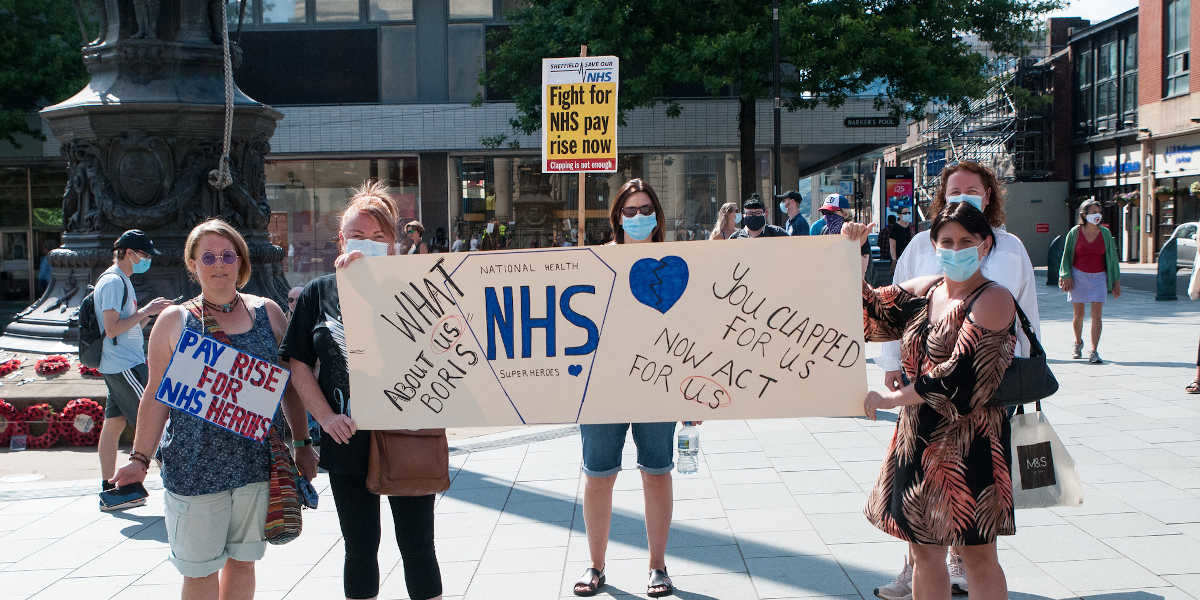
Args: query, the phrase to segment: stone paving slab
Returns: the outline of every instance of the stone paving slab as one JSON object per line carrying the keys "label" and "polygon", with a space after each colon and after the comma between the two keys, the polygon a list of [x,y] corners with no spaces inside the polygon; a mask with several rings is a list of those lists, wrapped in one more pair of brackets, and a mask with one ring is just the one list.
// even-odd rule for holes
{"label": "stone paving slab", "polygon": [[[1181,388],[1193,378],[1200,304],[1154,301],[1149,293],[1132,290],[1107,306],[1101,354],[1109,363],[1097,366],[1070,360],[1069,308],[1060,292],[1042,289],[1043,338],[1063,388],[1044,408],[1076,462],[1085,485],[1083,506],[1017,511],[1018,535],[1001,539],[998,547],[1013,599],[1175,600],[1200,598],[1200,399]],[[706,422],[702,429],[702,460],[698,474],[675,477],[676,502],[667,560],[681,598],[692,600],[828,598],[871,598],[872,588],[889,582],[901,564],[906,546],[871,527],[860,514],[895,423],[893,415],[874,423],[861,419],[792,419]],[[571,431],[528,436],[518,431],[451,456],[452,487],[438,498],[435,510],[440,563],[447,600],[566,599],[588,559],[583,521],[579,437]],[[168,562],[160,494],[155,492],[147,506],[115,514],[101,514],[85,482],[0,485],[0,598],[167,598],[179,595],[180,577]],[[316,479],[322,509],[305,512],[305,534],[289,545],[269,548],[258,568],[257,599],[341,598],[342,545],[326,477]],[[644,598],[647,557],[640,476],[628,468],[617,479],[605,598]],[[394,531],[383,527],[380,555],[382,600],[408,598]],[[882,373],[870,364],[870,385],[879,386]],[[629,442],[624,464],[636,462]]]}

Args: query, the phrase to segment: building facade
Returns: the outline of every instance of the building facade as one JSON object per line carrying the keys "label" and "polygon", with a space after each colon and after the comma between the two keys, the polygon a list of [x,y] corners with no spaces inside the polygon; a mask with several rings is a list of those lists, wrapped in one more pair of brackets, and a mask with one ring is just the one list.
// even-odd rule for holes
{"label": "building facade", "polygon": [[987,67],[994,83],[982,97],[968,102],[966,106],[942,106],[930,111],[927,118],[908,124],[905,142],[886,153],[886,164],[912,168],[920,216],[927,220],[933,217],[925,212],[938,188],[943,167],[967,159],[990,167],[1006,187],[1006,229],[1023,240],[1034,266],[1045,265],[1051,240],[1067,230],[1071,148],[1069,134],[1062,122],[1072,114],[1067,41],[1070,29],[1088,22],[1073,18],[1048,19],[1046,40],[1030,48],[1029,54],[1020,59],[995,55]]}
{"label": "building facade", "polygon": [[1141,239],[1143,260],[1152,260],[1179,225],[1200,220],[1200,71],[1191,68],[1190,51],[1200,40],[1200,12],[1191,0],[1140,0],[1138,20],[1138,140],[1143,158],[1140,196],[1145,200],[1138,206],[1144,225]]}
{"label": "building facade", "polygon": [[1102,203],[1104,222],[1117,237],[1123,260],[1137,260],[1140,254],[1139,244],[1141,219],[1138,212],[1142,150],[1138,140],[1138,10],[1134,9],[1094,25],[1075,29],[1070,38],[1072,108],[1074,117],[1070,123],[1073,152],[1071,211],[1075,210],[1082,201],[1092,197]]}
{"label": "building facade", "polygon": [[[19,311],[41,295],[50,280],[49,264],[45,264],[45,256],[58,245],[64,229],[62,207],[67,180],[66,161],[59,154],[59,145],[51,139],[45,141],[21,135],[15,145],[0,143],[0,322],[7,315]],[[31,117],[31,124],[35,129],[39,123],[36,117]]]}

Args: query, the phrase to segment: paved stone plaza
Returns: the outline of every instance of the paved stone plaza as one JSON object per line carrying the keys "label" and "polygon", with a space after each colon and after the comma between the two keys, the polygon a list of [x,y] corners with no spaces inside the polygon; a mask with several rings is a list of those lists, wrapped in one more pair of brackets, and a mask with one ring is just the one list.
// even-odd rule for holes
{"label": "paved stone plaza", "polygon": [[[1194,374],[1200,304],[1154,301],[1150,292],[1131,290],[1108,306],[1101,367],[1070,360],[1069,307],[1058,290],[1042,289],[1043,335],[1063,390],[1047,405],[1047,415],[1073,455],[1087,490],[1083,507],[1017,511],[1018,534],[999,543],[1012,598],[1166,599],[1200,598],[1200,398],[1182,391]],[[681,598],[693,600],[775,598],[870,598],[872,588],[888,582],[900,567],[905,546],[871,527],[860,513],[895,423],[891,420],[825,419],[707,422],[702,427],[703,466],[697,475],[676,477],[674,517],[667,562]],[[438,548],[446,598],[546,600],[573,597],[570,589],[588,561],[581,506],[580,440],[572,428],[548,427],[465,440],[451,461],[453,485],[436,503]],[[75,483],[0,483],[0,598],[139,599],[178,597],[180,576],[168,562],[160,492],[147,507],[109,515],[97,511],[94,480]],[[340,598],[343,553],[327,479],[316,480],[322,494],[320,511],[306,511],[304,535],[289,545],[270,548],[258,567],[258,599]],[[605,597],[645,597],[646,554],[640,485],[628,441],[625,468],[618,480]],[[381,599],[407,598],[393,534],[385,529],[380,558],[384,576]],[[869,364],[870,384],[880,384],[881,371]]]}

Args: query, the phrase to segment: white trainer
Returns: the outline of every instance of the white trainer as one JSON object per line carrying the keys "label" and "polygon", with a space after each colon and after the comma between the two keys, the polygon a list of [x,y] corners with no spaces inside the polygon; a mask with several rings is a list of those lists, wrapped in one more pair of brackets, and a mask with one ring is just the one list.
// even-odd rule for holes
{"label": "white trainer", "polygon": [[912,585],[913,569],[911,564],[906,557],[904,566],[902,570],[894,581],[882,587],[874,588],[874,595],[883,600],[912,600]]}
{"label": "white trainer", "polygon": [[966,572],[962,557],[958,554],[950,553],[948,556],[948,568],[952,594],[968,594],[968,585],[966,577]]}

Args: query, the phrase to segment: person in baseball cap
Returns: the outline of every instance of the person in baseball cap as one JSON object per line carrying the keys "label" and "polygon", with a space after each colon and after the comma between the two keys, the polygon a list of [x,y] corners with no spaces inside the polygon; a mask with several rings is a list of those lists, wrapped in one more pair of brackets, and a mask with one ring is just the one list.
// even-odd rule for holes
{"label": "person in baseball cap", "polygon": [[[820,208],[820,212],[824,215],[823,219],[816,221],[810,231],[810,235],[831,235],[840,234],[846,218],[846,212],[850,207],[849,199],[844,195],[837,193],[828,194]],[[860,250],[863,272],[865,273],[870,257],[870,243],[865,241]]]}
{"label": "person in baseball cap", "polygon": [[787,215],[787,220],[784,228],[786,233],[791,236],[809,235],[810,227],[807,221],[801,213],[801,204],[803,201],[803,196],[797,191],[789,191],[784,194],[776,196],[781,211]]}
{"label": "person in baseball cap", "polygon": [[160,296],[140,307],[130,275],[147,273],[153,256],[161,255],[144,231],[135,229],[124,232],[113,244],[113,264],[97,278],[92,294],[96,321],[103,336],[99,368],[108,392],[105,404],[105,415],[97,447],[101,471],[100,510],[111,511],[145,505],[147,493],[140,485],[117,489],[110,481],[114,474],[119,440],[127,425],[135,427],[140,400],[148,379],[148,370],[144,348],[143,327],[151,317],[157,315],[172,303]]}
{"label": "person in baseball cap", "polygon": [[114,250],[127,249],[131,249],[139,251],[152,256],[160,256],[161,252],[156,249],[153,242],[143,230],[137,229],[132,229],[125,232],[114,242],[113,246]]}

